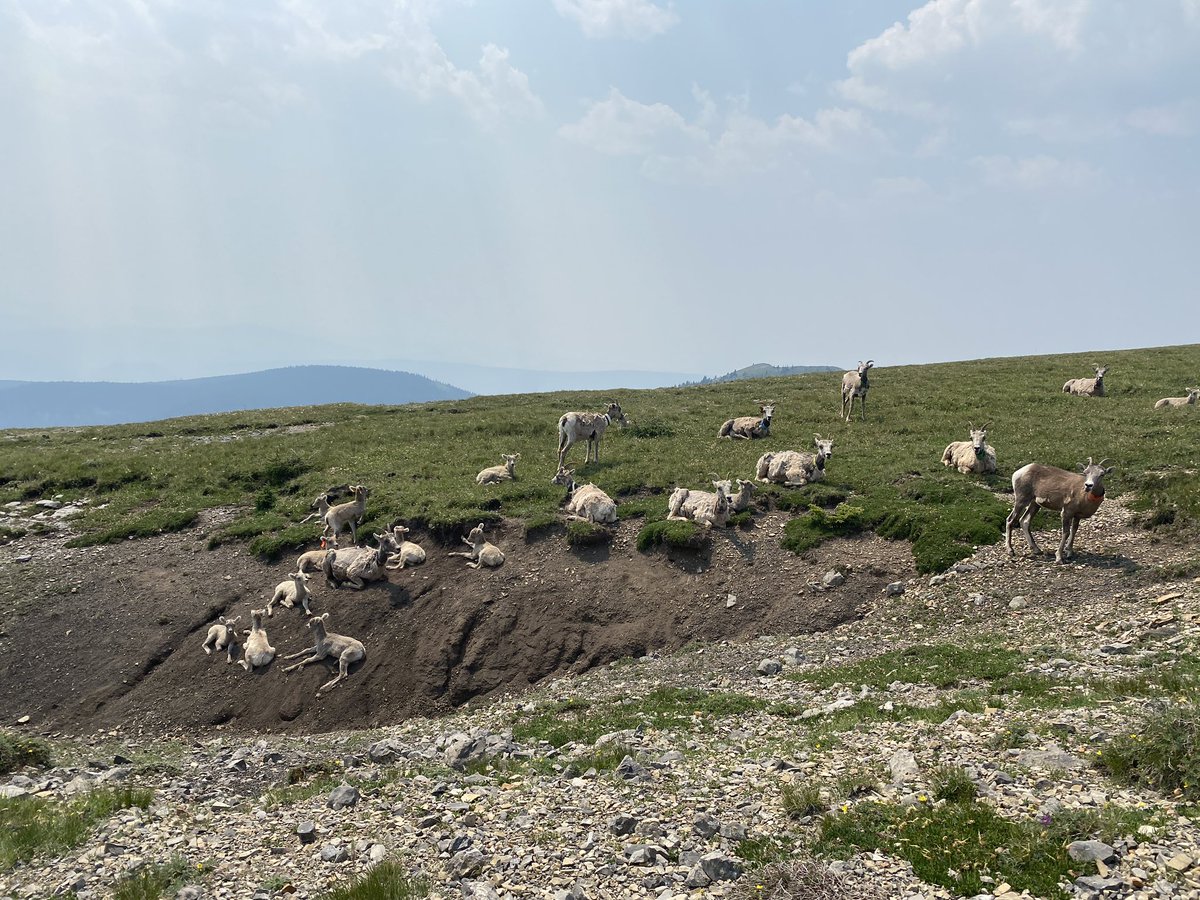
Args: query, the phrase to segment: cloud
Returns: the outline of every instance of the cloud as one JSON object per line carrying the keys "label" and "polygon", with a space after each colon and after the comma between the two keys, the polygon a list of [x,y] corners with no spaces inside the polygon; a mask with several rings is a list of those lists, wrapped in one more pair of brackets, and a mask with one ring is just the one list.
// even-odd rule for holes
{"label": "cloud", "polygon": [[573,19],[579,24],[584,34],[590,38],[604,38],[615,37],[639,40],[645,40],[665,32],[680,21],[672,6],[664,8],[646,0],[554,0],[554,5],[560,16]]}
{"label": "cloud", "polygon": [[1181,101],[1175,103],[1138,108],[1131,111],[1126,118],[1126,122],[1132,129],[1158,136],[1173,137],[1190,136],[1197,131],[1197,107],[1194,101]]}
{"label": "cloud", "polygon": [[593,103],[580,121],[560,128],[559,133],[562,137],[608,155],[620,156],[645,155],[664,147],[684,142],[707,143],[709,134],[700,126],[688,124],[684,118],[670,106],[662,103],[644,104],[626,97],[617,88],[612,88],[607,98]]}
{"label": "cloud", "polygon": [[1056,188],[1080,188],[1098,179],[1098,171],[1088,164],[1077,160],[1064,160],[1045,155],[1022,158],[1015,158],[1006,155],[976,156],[971,162],[981,173],[986,184],[994,187],[1027,190],[1038,190]]}

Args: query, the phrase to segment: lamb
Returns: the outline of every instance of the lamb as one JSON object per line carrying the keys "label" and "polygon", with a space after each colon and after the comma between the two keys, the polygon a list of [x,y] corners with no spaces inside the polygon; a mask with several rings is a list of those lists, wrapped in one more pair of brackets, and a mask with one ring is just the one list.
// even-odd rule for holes
{"label": "lamb", "polygon": [[598,524],[616,524],[618,520],[615,501],[594,484],[578,485],[573,478],[573,470],[560,468],[557,474],[551,479],[551,483],[567,487],[566,502],[566,513],[568,519],[586,520]]}
{"label": "lamb", "polygon": [[293,608],[297,603],[301,605],[306,615],[310,615],[309,601],[311,597],[308,587],[309,575],[300,570],[288,575],[286,580],[279,583],[266,607],[266,613],[268,617],[273,617],[273,608],[276,603],[280,603],[287,608]]}
{"label": "lamb", "polygon": [[869,387],[868,371],[874,366],[873,359],[865,362],[859,361],[856,371],[847,371],[843,377],[841,395],[841,415],[845,422],[849,423],[852,412],[853,400],[857,397],[860,401],[860,410],[861,418],[865,423],[865,402]]}
{"label": "lamb", "polygon": [[731,480],[727,479],[718,482],[726,494],[729,500],[731,513],[738,513],[746,510],[749,506],[751,498],[756,488],[752,481],[737,479],[738,491],[734,493]]}
{"label": "lamb", "polygon": [[1187,393],[1187,397],[1169,398],[1164,398],[1156,402],[1154,409],[1170,407],[1181,407],[1189,405],[1197,405],[1198,400],[1200,400],[1200,388],[1186,388]]}
{"label": "lamb", "polygon": [[1081,475],[1055,467],[1034,463],[1026,465],[1014,472],[1012,478],[1015,499],[1013,509],[1006,520],[1005,541],[1008,554],[1013,557],[1012,536],[1013,526],[1019,522],[1032,552],[1041,553],[1030,531],[1031,519],[1041,507],[1061,511],[1062,523],[1062,537],[1055,555],[1056,561],[1060,563],[1070,558],[1079,521],[1092,516],[1099,509],[1106,493],[1102,478],[1113,471],[1112,467],[1104,468],[1105,459],[1095,465],[1089,456],[1087,464],[1081,466]]}
{"label": "lamb", "polygon": [[619,404],[611,401],[605,413],[577,412],[567,412],[559,419],[558,465],[560,469],[564,467],[565,455],[574,444],[582,440],[586,440],[585,464],[592,459],[593,449],[596,463],[599,461],[599,445],[608,426],[614,421],[628,426],[628,422]]}
{"label": "lamb", "polygon": [[347,677],[349,666],[365,657],[365,646],[359,640],[327,631],[324,624],[330,614],[326,613],[319,617],[309,618],[308,627],[314,632],[315,646],[310,649],[305,649],[281,658],[287,660],[307,656],[300,662],[284,667],[283,672],[288,673],[309,664],[319,662],[327,658],[335,658],[338,662],[338,675],[317,689],[317,695],[335,686]]}
{"label": "lamb", "polygon": [[357,521],[361,520],[365,513],[365,504],[369,494],[368,488],[362,485],[351,486],[356,500],[336,505],[329,508],[324,516],[325,528],[336,546],[340,532],[348,526],[352,533],[352,543],[357,544]]}
{"label": "lamb", "polygon": [[476,481],[478,485],[499,483],[508,480],[515,480],[514,470],[516,462],[520,459],[520,453],[514,454],[502,454],[503,464],[483,469],[477,474]]}
{"label": "lamb", "polygon": [[332,549],[333,539],[322,536],[320,540],[320,544],[318,549],[305,552],[297,558],[297,572],[313,572],[321,570],[327,550]]}
{"label": "lamb", "polygon": [[942,461],[943,465],[956,467],[963,474],[988,474],[996,472],[996,458],[994,448],[986,443],[988,423],[978,429],[969,423],[970,440],[950,443],[943,452]]}
{"label": "lamb", "polygon": [[423,548],[415,542],[406,540],[406,535],[410,532],[409,528],[398,525],[393,528],[393,540],[396,545],[396,561],[387,563],[386,568],[390,570],[401,570],[407,567],[418,565],[426,562],[426,554]]}
{"label": "lamb", "polygon": [[449,556],[461,556],[469,559],[468,567],[478,569],[481,565],[489,567],[497,567],[503,564],[505,558],[503,552],[497,547],[486,540],[483,535],[484,529],[484,523],[480,523],[461,539],[472,548],[469,552],[456,551],[448,553]]}
{"label": "lamb", "polygon": [[730,508],[722,482],[714,481],[715,493],[676,487],[670,496],[668,503],[668,520],[691,520],[709,529],[715,525],[723,527],[727,524]]}
{"label": "lamb", "polygon": [[218,652],[222,650],[227,650],[227,662],[232,664],[234,651],[239,642],[239,638],[236,627],[240,617],[227,618],[221,615],[217,623],[210,626],[205,640],[202,646],[206,655],[211,655],[214,649]]}
{"label": "lamb", "polygon": [[360,547],[327,550],[322,565],[327,584],[338,589],[343,583],[348,584],[353,590],[362,590],[368,582],[385,579],[387,559],[396,551],[395,541],[390,533],[374,534],[378,544],[378,548]]}
{"label": "lamb", "polygon": [[745,439],[765,438],[769,436],[770,426],[775,408],[775,404],[760,405],[760,417],[747,416],[730,419],[724,422],[719,431],[718,436]]}
{"label": "lamb", "polygon": [[1109,368],[1108,366],[1102,366],[1092,365],[1096,376],[1092,378],[1081,378],[1068,380],[1064,385],[1062,391],[1068,394],[1079,396],[1087,396],[1104,397],[1105,393],[1103,379]]}
{"label": "lamb", "polygon": [[303,524],[313,520],[324,521],[327,513],[330,508],[329,498],[329,494],[320,494],[309,507],[316,510],[300,520],[299,524]]}
{"label": "lamb", "polygon": [[823,480],[827,461],[832,455],[833,441],[823,438],[818,434],[814,434],[814,443],[817,449],[816,454],[787,450],[763,454],[758,461],[756,468],[756,479],[764,483],[776,483],[788,486],[802,486],[809,483]]}
{"label": "lamb", "polygon": [[244,645],[243,657],[238,663],[247,671],[252,671],[258,667],[268,665],[274,657],[276,650],[269,645],[267,634],[261,625],[265,609],[251,610],[251,629],[245,632],[247,638]]}

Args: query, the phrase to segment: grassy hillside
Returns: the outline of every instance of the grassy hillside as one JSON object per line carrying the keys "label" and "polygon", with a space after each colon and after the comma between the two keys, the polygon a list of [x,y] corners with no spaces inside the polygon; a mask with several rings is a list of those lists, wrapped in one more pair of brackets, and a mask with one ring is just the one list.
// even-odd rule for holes
{"label": "grassy hillside", "polygon": [[[771,503],[797,509],[789,537],[798,549],[827,533],[869,527],[888,537],[912,540],[919,568],[935,572],[999,536],[1007,505],[986,488],[1005,489],[1012,470],[1034,460],[1072,468],[1089,456],[1111,459],[1110,494],[1136,489],[1149,523],[1190,533],[1200,519],[1200,477],[1195,469],[1199,409],[1153,410],[1155,399],[1177,395],[1200,374],[1200,346],[991,360],[873,370],[867,423],[838,421],[840,378],[835,373],[620,393],[618,397],[634,427],[609,433],[600,462],[578,472],[622,501],[624,515],[665,516],[665,491],[676,485],[706,487],[711,477],[751,477],[757,456],[769,449],[810,449],[814,431],[836,441],[825,484],[797,492],[771,489]],[[609,394],[573,392],[469,399],[406,407],[324,406],[193,417],[143,425],[0,433],[0,502],[62,495],[65,500],[91,498],[89,510],[76,520],[84,542],[102,542],[189,526],[202,509],[228,505],[244,507],[242,517],[213,537],[213,544],[248,539],[254,552],[273,554],[316,538],[318,525],[295,526],[316,493],[333,484],[362,482],[372,487],[365,528],[380,528],[399,518],[423,522],[446,533],[467,523],[508,515],[538,526],[552,521],[562,492],[548,483],[555,466],[556,420],[567,409],[600,409]],[[1001,473],[987,482],[944,469],[939,458],[947,442],[966,438],[966,421],[991,421],[990,440],[997,448]],[[753,414],[762,396],[778,402],[770,440],[750,442],[717,439],[719,424],[729,416]],[[1089,374],[1092,361],[1110,364],[1107,398],[1085,399],[1061,394],[1064,380]],[[505,452],[522,453],[515,484],[478,488],[473,475]],[[834,513],[808,512],[810,502],[829,507],[845,501]],[[581,445],[569,454],[576,465],[584,453]]]}

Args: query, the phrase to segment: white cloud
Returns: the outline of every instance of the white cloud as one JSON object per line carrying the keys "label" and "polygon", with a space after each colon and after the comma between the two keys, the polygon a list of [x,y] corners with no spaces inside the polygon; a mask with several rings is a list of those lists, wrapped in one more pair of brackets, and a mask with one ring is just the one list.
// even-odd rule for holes
{"label": "white cloud", "polygon": [[1059,188],[1079,188],[1097,180],[1098,172],[1091,166],[1078,160],[1064,160],[1045,155],[1017,159],[1007,155],[976,156],[971,162],[981,172],[984,182],[993,187],[1032,190]]}
{"label": "white cloud", "polygon": [[554,0],[554,5],[560,16],[573,19],[579,24],[584,34],[590,38],[617,37],[644,40],[665,32],[680,21],[672,6],[664,8],[646,0]]}
{"label": "white cloud", "polygon": [[1189,136],[1197,131],[1197,107],[1193,101],[1181,101],[1175,103],[1137,108],[1128,114],[1126,121],[1131,128],[1153,135],[1171,137]]}
{"label": "white cloud", "polygon": [[708,134],[702,127],[688,124],[682,116],[666,103],[644,104],[626,97],[617,88],[612,88],[607,99],[593,103],[580,121],[560,128],[559,133],[564,138],[584,145],[604,154],[619,156],[647,154],[664,145],[674,144],[681,139],[687,142],[707,142]]}

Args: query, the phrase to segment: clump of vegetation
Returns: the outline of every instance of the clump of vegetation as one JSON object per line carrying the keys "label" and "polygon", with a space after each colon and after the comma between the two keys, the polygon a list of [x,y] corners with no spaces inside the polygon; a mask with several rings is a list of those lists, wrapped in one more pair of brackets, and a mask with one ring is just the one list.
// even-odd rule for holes
{"label": "clump of vegetation", "polygon": [[819,482],[795,488],[782,488],[770,495],[776,508],[783,510],[807,510],[813,507],[832,509],[847,500],[851,494],[848,488],[823,482]]}
{"label": "clump of vegetation", "polygon": [[0,870],[9,869],[18,862],[27,861],[42,853],[62,853],[76,847],[92,828],[119,810],[135,806],[146,809],[153,798],[152,790],[127,788],[115,789],[99,788],[78,799],[62,802],[27,796],[10,799],[0,799]]}
{"label": "clump of vegetation", "polygon": [[675,429],[662,420],[654,420],[632,425],[624,429],[625,433],[635,438],[642,439],[665,438],[675,437]]}
{"label": "clump of vegetation", "polygon": [[854,535],[861,532],[864,527],[863,508],[842,502],[833,511],[827,511],[817,506],[812,506],[806,515],[790,520],[785,527],[785,535],[781,543],[784,548],[798,554],[802,553],[817,546],[827,539],[833,537]]}
{"label": "clump of vegetation", "polygon": [[336,888],[322,895],[320,900],[414,900],[429,896],[429,886],[424,880],[412,877],[396,861],[384,860],[364,874],[345,885]]}
{"label": "clump of vegetation", "polygon": [[1189,801],[1200,799],[1200,711],[1191,705],[1171,708],[1146,717],[1142,722],[1109,742],[1098,757],[1097,764],[1116,779],[1129,784],[1139,784],[1164,793],[1174,793]]}
{"label": "clump of vegetation", "polygon": [[1024,746],[1029,732],[1029,727],[1022,723],[1016,723],[999,731],[990,737],[987,744],[990,749],[1015,749]]}
{"label": "clump of vegetation", "polygon": [[888,900],[883,889],[867,882],[850,884],[844,876],[835,873],[823,863],[809,859],[787,859],[763,865],[735,884],[731,896],[736,900]]}
{"label": "clump of vegetation", "polygon": [[193,871],[182,857],[175,857],[163,864],[143,866],[133,872],[122,877],[114,887],[114,900],[156,900],[168,893],[172,894],[184,885]]}
{"label": "clump of vegetation", "polygon": [[3,545],[14,542],[27,534],[26,528],[4,525],[0,525],[0,545]]}
{"label": "clump of vegetation", "polygon": [[887,652],[863,661],[790,675],[792,679],[826,688],[837,683],[858,685],[863,684],[882,689],[894,681],[928,684],[938,688],[953,687],[969,680],[991,681],[1011,674],[1021,665],[1022,657],[1017,652],[994,646],[961,646],[941,644],[937,645],[917,645],[901,650]]}
{"label": "clump of vegetation", "polygon": [[821,800],[820,789],[816,784],[808,783],[801,785],[784,784],[781,790],[781,798],[784,811],[791,818],[798,819],[811,816],[826,810],[828,806]]}
{"label": "clump of vegetation", "polygon": [[637,537],[637,547],[639,551],[645,552],[660,545],[675,549],[696,551],[703,548],[708,543],[709,537],[706,530],[689,521],[663,520],[648,524],[642,528]]}
{"label": "clump of vegetation", "polygon": [[0,775],[5,775],[25,766],[32,766],[43,768],[51,765],[51,746],[43,740],[10,732],[0,732]]}
{"label": "clump of vegetation", "polygon": [[144,538],[172,532],[182,531],[192,526],[198,518],[198,509],[155,509],[137,518],[99,532],[81,535],[69,541],[67,547],[83,547],[115,543],[132,538]]}
{"label": "clump of vegetation", "polygon": [[792,855],[792,849],[788,840],[784,836],[770,835],[752,837],[739,842],[734,851],[734,855],[756,867],[762,867],[786,860]]}
{"label": "clump of vegetation", "polygon": [[568,523],[566,530],[566,539],[568,544],[575,547],[586,547],[608,543],[612,538],[612,530],[589,521],[575,520]]}
{"label": "clump of vegetation", "polygon": [[930,781],[933,797],[938,800],[943,800],[949,803],[965,803],[975,800],[978,794],[978,788],[962,767],[951,765],[942,765],[935,768],[930,775]]}

